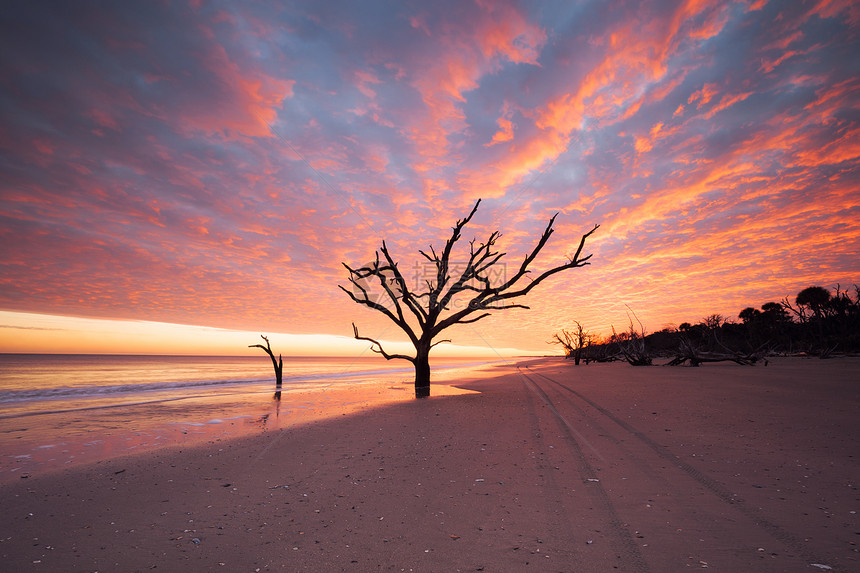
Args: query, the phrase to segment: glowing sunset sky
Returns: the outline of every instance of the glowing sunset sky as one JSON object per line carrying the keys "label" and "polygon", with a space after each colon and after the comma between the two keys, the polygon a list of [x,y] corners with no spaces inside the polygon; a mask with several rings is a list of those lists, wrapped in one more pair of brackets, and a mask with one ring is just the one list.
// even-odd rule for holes
{"label": "glowing sunset sky", "polygon": [[[532,309],[509,311],[448,332],[456,344],[552,351],[545,341],[575,319],[599,333],[626,326],[628,304],[651,331],[714,313],[735,317],[742,308],[794,295],[807,285],[849,286],[860,279],[860,7],[849,0],[792,1],[514,2],[492,0],[436,2],[195,2],[13,2],[0,14],[0,312],[0,351],[23,350],[12,341],[49,330],[16,313],[167,323],[255,332],[351,336],[354,320],[368,336],[397,340],[397,331],[381,315],[354,304],[336,285],[347,283],[342,261],[354,265],[369,261],[383,238],[404,268],[416,269],[417,249],[443,245],[455,220],[466,215],[478,197],[485,199],[463,239],[480,239],[499,228],[508,264],[517,265],[556,211],[556,230],[534,270],[560,264],[594,223],[602,225],[586,247],[593,265],[551,277],[525,301]],[[153,333],[149,346],[175,352],[182,347]],[[97,339],[88,350],[115,350]]]}

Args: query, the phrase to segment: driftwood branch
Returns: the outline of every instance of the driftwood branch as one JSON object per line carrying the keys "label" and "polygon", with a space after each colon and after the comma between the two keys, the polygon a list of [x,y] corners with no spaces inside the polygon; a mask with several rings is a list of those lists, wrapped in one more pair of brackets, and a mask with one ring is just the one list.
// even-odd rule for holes
{"label": "driftwood branch", "polygon": [[759,359],[759,354],[760,349],[755,352],[745,355],[731,350],[721,343],[719,343],[725,352],[704,351],[694,346],[688,338],[684,337],[681,341],[679,350],[676,356],[665,365],[671,366],[678,366],[687,363],[693,367],[697,367],[704,363],[708,363],[728,361],[734,362],[741,365],[754,365]]}
{"label": "driftwood branch", "polygon": [[653,362],[653,357],[646,347],[646,332],[644,327],[638,317],[629,306],[625,305],[639,324],[640,329],[637,331],[633,323],[633,320],[628,313],[629,326],[628,331],[621,336],[617,335],[613,325],[612,329],[613,337],[618,343],[621,354],[628,363],[634,366],[650,366]]}

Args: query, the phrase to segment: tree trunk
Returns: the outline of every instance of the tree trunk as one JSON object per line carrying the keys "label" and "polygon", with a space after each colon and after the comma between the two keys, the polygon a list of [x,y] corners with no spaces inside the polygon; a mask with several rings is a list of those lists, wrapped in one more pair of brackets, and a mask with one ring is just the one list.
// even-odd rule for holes
{"label": "tree trunk", "polygon": [[418,349],[414,363],[415,369],[415,394],[416,398],[425,398],[430,396],[430,377],[429,350],[423,352]]}
{"label": "tree trunk", "polygon": [[282,388],[282,372],[283,366],[282,362],[282,358],[279,354],[279,360],[276,362],[273,354],[270,354],[272,362],[274,367],[276,378],[276,389]]}

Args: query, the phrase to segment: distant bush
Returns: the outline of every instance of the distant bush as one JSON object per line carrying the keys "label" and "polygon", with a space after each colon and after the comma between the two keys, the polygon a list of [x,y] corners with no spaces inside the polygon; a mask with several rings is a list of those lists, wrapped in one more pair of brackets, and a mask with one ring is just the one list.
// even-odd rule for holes
{"label": "distant bush", "polygon": [[630,332],[613,333],[611,337],[600,340],[593,339],[583,353],[584,362],[595,361],[626,360],[631,363],[646,364],[648,357],[673,357],[672,363],[730,360],[746,364],[768,355],[786,355],[807,354],[824,358],[835,354],[860,352],[860,287],[854,285],[853,294],[837,285],[832,293],[821,286],[810,286],[799,292],[792,303],[787,297],[779,302],[767,302],[758,309],[753,307],[744,308],[738,315],[739,322],[714,313],[694,324],[685,321],[675,329],[669,328],[653,333],[637,332],[631,325]]}

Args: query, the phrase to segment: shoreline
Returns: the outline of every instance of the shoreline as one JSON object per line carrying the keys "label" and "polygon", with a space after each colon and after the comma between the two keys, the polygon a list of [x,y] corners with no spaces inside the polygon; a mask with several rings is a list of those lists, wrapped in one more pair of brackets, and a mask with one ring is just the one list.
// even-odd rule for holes
{"label": "shoreline", "polygon": [[[126,401],[110,402],[101,396],[73,400],[74,407],[60,408],[61,401],[46,402],[42,407],[57,405],[55,409],[46,409],[0,416],[0,484],[28,476],[93,462],[136,451],[151,450],[174,445],[189,447],[215,439],[228,439],[273,431],[411,398],[411,385],[407,377],[395,376],[399,370],[385,371],[386,377],[374,381],[375,370],[353,374],[356,381],[345,382],[336,376],[314,375],[315,384],[291,384],[288,380],[278,393],[273,383],[255,383],[246,387],[217,386],[218,391],[210,393],[179,394],[168,390],[146,390],[147,400],[140,394],[109,399]],[[460,392],[449,383],[462,371],[473,377],[489,376],[497,362],[470,362],[460,365],[442,364],[436,370],[440,380],[435,389],[435,394]]]}
{"label": "shoreline", "polygon": [[394,403],[249,437],[213,441],[192,448],[174,447],[104,461],[0,485],[5,520],[0,526],[0,553],[10,569],[26,571],[189,569],[193,570],[468,571],[674,571],[689,568],[774,571],[852,570],[857,568],[858,452],[859,360],[775,360],[768,366],[709,365],[701,368],[638,368],[617,364],[573,366],[561,359],[541,359],[499,369],[500,376],[459,382],[470,393]]}

